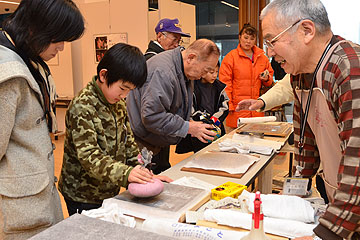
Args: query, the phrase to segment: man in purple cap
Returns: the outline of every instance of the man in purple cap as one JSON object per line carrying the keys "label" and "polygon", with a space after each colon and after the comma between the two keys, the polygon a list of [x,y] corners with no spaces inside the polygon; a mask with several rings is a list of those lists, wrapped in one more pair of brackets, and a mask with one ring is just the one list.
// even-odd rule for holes
{"label": "man in purple cap", "polygon": [[146,51],[145,56],[146,60],[159,53],[167,50],[174,49],[179,46],[182,42],[181,36],[190,37],[190,35],[183,32],[179,26],[179,22],[178,18],[172,19],[165,18],[160,20],[155,28],[156,36],[156,40],[150,42]]}

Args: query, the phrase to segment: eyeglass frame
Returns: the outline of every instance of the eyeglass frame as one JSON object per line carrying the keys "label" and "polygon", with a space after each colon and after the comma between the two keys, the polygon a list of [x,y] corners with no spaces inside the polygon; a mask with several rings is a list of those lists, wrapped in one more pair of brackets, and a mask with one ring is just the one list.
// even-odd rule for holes
{"label": "eyeglass frame", "polygon": [[274,48],[273,42],[274,43],[285,33],[297,24],[301,22],[302,20],[306,20],[304,19],[300,19],[298,20],[294,23],[282,31],[273,38],[270,40],[265,40],[264,42],[267,47],[271,49],[275,49]]}
{"label": "eyeglass frame", "polygon": [[[165,37],[171,39],[174,43],[176,39],[177,38],[168,37],[170,36],[165,33],[167,32],[161,32]],[[179,42],[178,40],[177,44],[180,45],[184,42],[182,38],[180,36]]]}

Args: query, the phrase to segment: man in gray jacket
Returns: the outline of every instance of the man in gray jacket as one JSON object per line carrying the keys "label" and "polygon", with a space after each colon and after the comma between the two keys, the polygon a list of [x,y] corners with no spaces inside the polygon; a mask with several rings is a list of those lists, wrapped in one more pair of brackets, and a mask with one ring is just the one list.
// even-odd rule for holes
{"label": "man in gray jacket", "polygon": [[207,140],[212,140],[215,133],[211,131],[212,126],[201,122],[190,121],[192,103],[193,87],[193,80],[198,80],[208,72],[214,71],[220,54],[217,46],[212,41],[204,39],[199,39],[192,43],[187,49],[182,51],[180,47],[173,50],[168,50],[153,57],[147,61],[148,75],[146,82],[141,88],[133,90],[127,97],[127,107],[131,125],[133,132],[140,147],[144,146],[153,151],[155,156],[154,160],[155,165],[152,170],[156,175],[170,167],[169,160],[157,159],[156,154],[164,147],[177,143],[188,134],[198,138],[201,142],[207,142]]}

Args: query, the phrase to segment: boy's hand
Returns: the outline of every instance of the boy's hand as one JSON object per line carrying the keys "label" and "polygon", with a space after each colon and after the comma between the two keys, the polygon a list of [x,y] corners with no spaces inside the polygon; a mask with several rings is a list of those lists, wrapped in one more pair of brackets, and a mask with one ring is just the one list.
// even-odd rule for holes
{"label": "boy's hand", "polygon": [[158,175],[154,175],[153,178],[156,178],[162,181],[167,182],[169,183],[173,181],[172,179],[166,176]]}
{"label": "boy's hand", "polygon": [[130,173],[128,178],[128,182],[132,182],[144,184],[148,182],[153,182],[152,178],[153,176],[153,175],[148,169],[144,168],[140,165],[138,165],[132,169]]}

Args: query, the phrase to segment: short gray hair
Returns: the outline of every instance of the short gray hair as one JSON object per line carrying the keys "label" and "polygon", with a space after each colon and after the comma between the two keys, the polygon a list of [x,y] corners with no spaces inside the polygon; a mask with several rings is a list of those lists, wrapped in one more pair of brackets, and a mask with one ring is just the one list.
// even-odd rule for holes
{"label": "short gray hair", "polygon": [[275,11],[276,15],[276,20],[278,27],[287,27],[287,25],[291,24],[301,19],[308,19],[314,22],[316,29],[319,34],[323,34],[330,30],[331,27],[327,12],[324,6],[320,0],[273,0],[263,9],[260,16],[260,20],[263,20],[266,15],[271,12]]}

